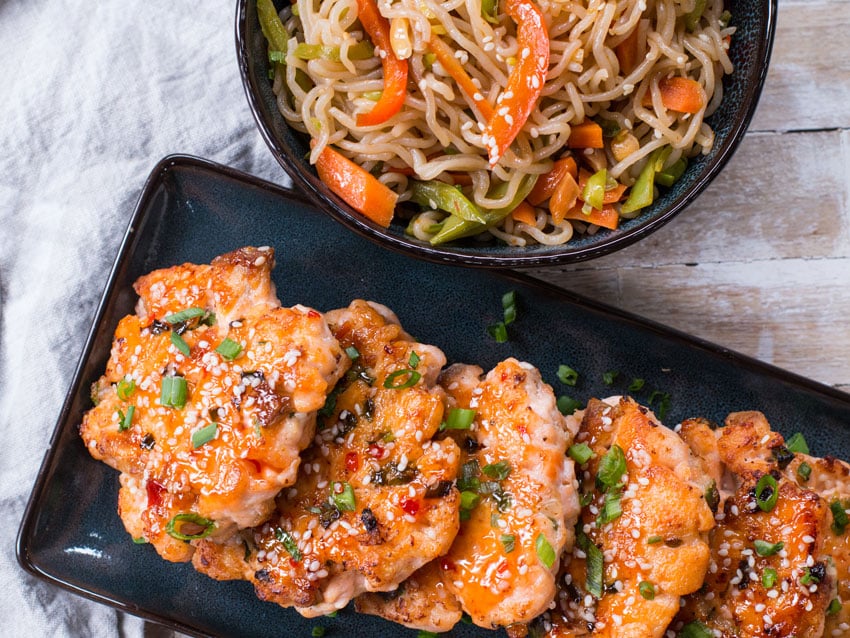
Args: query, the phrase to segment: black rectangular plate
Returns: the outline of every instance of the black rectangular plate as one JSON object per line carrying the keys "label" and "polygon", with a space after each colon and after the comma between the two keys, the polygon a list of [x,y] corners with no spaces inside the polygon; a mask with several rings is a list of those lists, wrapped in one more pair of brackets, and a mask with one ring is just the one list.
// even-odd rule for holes
{"label": "black rectangular plate", "polygon": [[[416,633],[346,609],[335,618],[304,619],[295,612],[255,599],[251,585],[243,582],[215,582],[187,566],[163,562],[150,546],[133,544],[116,514],[117,473],[88,455],[77,432],[82,415],[90,406],[89,385],[100,376],[109,355],[113,331],[121,317],[132,312],[136,300],[131,283],[150,270],[187,262],[208,263],[213,257],[245,245],[272,245],[276,250],[278,266],[273,275],[283,305],[301,303],[325,311],[364,297],[390,306],[410,333],[445,350],[449,362],[475,363],[487,369],[510,355],[536,365],[558,393],[580,398],[624,393],[633,378],[645,379],[645,386],[633,395],[645,404],[654,390],[671,395],[667,424],[696,415],[720,421],[732,410],[763,410],[774,427],[785,434],[803,431],[814,453],[850,457],[850,395],[521,275],[431,264],[383,249],[344,229],[294,192],[204,160],[172,155],[158,164],[149,177],[120,250],[40,472],[18,537],[18,562],[31,573],[77,593],[191,634],[236,637],[306,636],[315,624],[361,638]],[[485,329],[502,318],[501,296],[510,289],[517,292],[519,312],[507,343],[496,344]],[[580,374],[576,387],[564,387],[555,377],[559,364],[568,364]],[[461,624],[452,635],[494,635],[487,631]],[[611,369],[621,372],[614,386],[603,385],[603,374]]]}

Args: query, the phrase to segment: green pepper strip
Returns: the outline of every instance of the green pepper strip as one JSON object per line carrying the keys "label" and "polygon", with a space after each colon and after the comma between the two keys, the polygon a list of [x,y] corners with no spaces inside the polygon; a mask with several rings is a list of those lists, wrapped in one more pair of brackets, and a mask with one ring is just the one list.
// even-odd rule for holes
{"label": "green pepper strip", "polygon": [[679,159],[666,169],[656,174],[655,182],[666,187],[672,186],[682,175],[687,167],[687,158],[681,157]]}
{"label": "green pepper strip", "polygon": [[452,215],[466,221],[485,224],[486,220],[480,209],[467,198],[463,194],[458,188],[443,182],[432,180],[427,182],[414,181],[411,190],[411,201],[424,206],[438,209],[448,212]]}
{"label": "green pepper strip", "polygon": [[280,52],[279,56],[280,60],[275,65],[275,72],[282,72],[282,60],[286,54],[290,35],[280,19],[272,0],[257,0],[257,11],[261,29],[269,45],[269,52]]}
{"label": "green pepper strip", "polygon": [[669,146],[664,146],[652,152],[646,164],[632,187],[628,198],[621,208],[620,215],[625,218],[633,218],[639,210],[652,204],[654,199],[654,186],[656,173],[662,169],[665,161],[673,149]]}
{"label": "green pepper strip", "polygon": [[498,12],[498,0],[482,0],[481,5],[481,15],[486,21],[492,24],[500,24],[497,16]]}
{"label": "green pepper strip", "polygon": [[[499,223],[519,205],[533,188],[538,176],[532,174],[528,174],[523,177],[514,197],[508,205],[502,208],[481,211],[485,219],[484,223],[465,220],[453,215],[446,219],[441,230],[430,241],[432,246],[477,234]],[[495,199],[504,196],[509,183],[501,183],[495,187],[488,197]]]}
{"label": "green pepper strip", "polygon": [[588,178],[582,193],[582,200],[588,205],[597,210],[602,210],[604,203],[605,190],[607,181],[607,170],[603,168]]}
{"label": "green pepper strip", "polygon": [[706,7],[706,0],[696,0],[694,8],[691,12],[686,15],[685,22],[686,27],[689,32],[693,32],[697,27]]}
{"label": "green pepper strip", "polygon": [[[340,47],[314,44],[299,43],[293,51],[293,55],[298,58],[304,60],[308,60],[321,59],[339,62],[341,58],[341,52]],[[348,59],[355,60],[370,59],[374,54],[374,47],[369,41],[360,41],[350,47],[347,52]]]}

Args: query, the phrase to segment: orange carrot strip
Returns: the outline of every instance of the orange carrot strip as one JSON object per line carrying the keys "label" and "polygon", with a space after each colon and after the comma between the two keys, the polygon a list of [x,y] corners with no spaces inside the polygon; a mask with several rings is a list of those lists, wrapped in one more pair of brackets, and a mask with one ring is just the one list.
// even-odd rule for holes
{"label": "orange carrot strip", "polygon": [[436,35],[432,35],[431,39],[427,45],[443,68],[457,83],[476,107],[481,115],[486,121],[490,120],[494,113],[493,107],[484,98],[480,90],[474,83],[456,57],[451,47],[444,42]]}
{"label": "orange carrot strip", "polygon": [[549,202],[550,213],[555,224],[560,224],[565,218],[566,213],[575,206],[581,191],[575,179],[571,174],[567,173],[558,185],[553,194]]}
{"label": "orange carrot strip", "polygon": [[636,27],[615,49],[615,53],[618,59],[621,73],[627,75],[636,67],[639,58],[638,51],[638,28]]}
{"label": "orange carrot strip", "polygon": [[601,126],[590,120],[585,121],[571,126],[571,132],[568,141],[569,148],[603,148],[603,132]]}
{"label": "orange carrot strip", "polygon": [[384,79],[384,87],[380,98],[370,112],[357,114],[357,126],[368,126],[381,124],[385,122],[402,108],[406,93],[408,70],[408,61],[399,59],[395,54],[390,43],[390,28],[389,21],[380,14],[375,0],[357,0],[359,20],[375,45],[381,49],[382,55],[381,60]]}
{"label": "orange carrot strip", "polygon": [[536,225],[536,213],[534,207],[526,201],[522,201],[510,214],[515,221],[525,223],[532,226]]}
{"label": "orange carrot strip", "polygon": [[398,195],[362,168],[327,145],[320,154],[316,163],[316,169],[321,180],[336,194],[355,209],[369,219],[384,227],[388,227],[393,217]]}
{"label": "orange carrot strip", "polygon": [[577,166],[574,158],[570,156],[555,161],[551,170],[547,173],[540,176],[532,189],[526,199],[531,204],[535,206],[539,205],[547,199],[551,197],[558,185],[566,174],[571,174],[573,178],[577,178]]}
{"label": "orange carrot strip", "polygon": [[509,76],[505,90],[499,97],[495,113],[484,129],[483,134],[488,151],[490,165],[494,166],[507,150],[525,124],[542,93],[548,70],[550,54],[550,42],[546,23],[541,11],[532,0],[506,0],[505,11],[517,24],[516,36],[518,47],[517,62]]}
{"label": "orange carrot strip", "polygon": [[[701,85],[695,80],[679,76],[665,78],[659,81],[662,103],[666,109],[678,112],[689,113],[695,113],[702,109],[705,103],[704,92]],[[643,107],[652,107],[652,92],[648,91],[644,94]]]}
{"label": "orange carrot strip", "polygon": [[[621,200],[627,188],[625,184],[618,183],[616,187],[610,190],[606,190],[604,195],[603,202],[605,204],[612,204]],[[578,184],[581,192],[583,192],[587,181],[591,175],[591,173],[582,167],[579,172],[579,179]]]}
{"label": "orange carrot strip", "polygon": [[580,202],[565,214],[564,218],[569,219],[582,221],[586,223],[593,224],[613,230],[617,229],[619,221],[619,214],[613,205],[604,205],[601,210],[591,209],[590,214],[585,214],[582,210],[582,204]]}

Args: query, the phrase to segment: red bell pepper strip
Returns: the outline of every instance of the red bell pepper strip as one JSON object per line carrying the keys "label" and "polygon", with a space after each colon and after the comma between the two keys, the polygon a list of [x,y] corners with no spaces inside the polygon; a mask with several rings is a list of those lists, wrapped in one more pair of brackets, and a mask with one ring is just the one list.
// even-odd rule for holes
{"label": "red bell pepper strip", "polygon": [[495,165],[508,148],[524,125],[543,91],[549,63],[550,43],[547,29],[541,10],[530,0],[507,0],[506,12],[517,24],[518,60],[509,77],[506,89],[497,101],[494,116],[489,120],[484,132],[490,165]]}
{"label": "red bell pepper strip", "polygon": [[358,18],[374,44],[380,51],[384,80],[384,87],[380,98],[370,112],[358,114],[357,121],[358,126],[370,126],[384,123],[402,108],[406,93],[408,73],[408,62],[397,57],[392,48],[390,41],[390,22],[379,13],[375,0],[357,0],[358,10]]}

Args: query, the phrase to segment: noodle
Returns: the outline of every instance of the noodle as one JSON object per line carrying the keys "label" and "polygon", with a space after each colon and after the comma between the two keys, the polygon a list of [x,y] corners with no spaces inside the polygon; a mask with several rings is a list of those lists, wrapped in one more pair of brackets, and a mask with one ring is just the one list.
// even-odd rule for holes
{"label": "noodle", "polygon": [[[385,88],[381,49],[365,59],[352,54],[358,44],[371,39],[357,18],[358,0],[299,0],[279,14],[290,36],[284,62],[285,72],[276,76],[273,87],[281,112],[292,127],[309,135],[314,142],[309,160],[315,163],[326,146],[333,146],[407,201],[416,181],[440,180],[458,184],[464,196],[482,211],[502,211],[499,222],[476,229],[511,245],[559,244],[597,227],[595,218],[555,223],[545,200],[536,207],[537,224],[516,223],[504,210],[523,198],[535,176],[548,174],[555,160],[570,154],[589,172],[607,170],[606,192],[619,183],[629,187],[663,149],[661,170],[710,150],[715,136],[704,120],[722,101],[721,76],[733,72],[727,50],[732,32],[721,0],[707,0],[702,14],[694,16],[696,0],[535,0],[549,37],[548,70],[529,115],[496,162],[485,133],[488,123],[475,100],[485,100],[498,111],[514,70],[530,49],[521,42],[520,29],[500,2],[489,16],[479,0],[377,0],[377,9],[393,28],[392,49],[407,60],[409,72],[403,106],[380,124],[358,125],[358,117],[374,108]],[[687,78],[698,83],[700,107],[689,112],[666,107],[669,78]],[[436,37],[449,46],[476,90],[469,96],[450,69],[444,68],[428,45]],[[431,240],[449,214],[439,210],[417,212],[407,231],[422,241]],[[575,125],[593,121],[606,133],[604,148],[570,148]],[[297,47],[306,44],[335,48],[339,59],[304,59]],[[634,68],[623,68],[621,48],[634,46]],[[576,204],[589,212],[586,192]]]}

